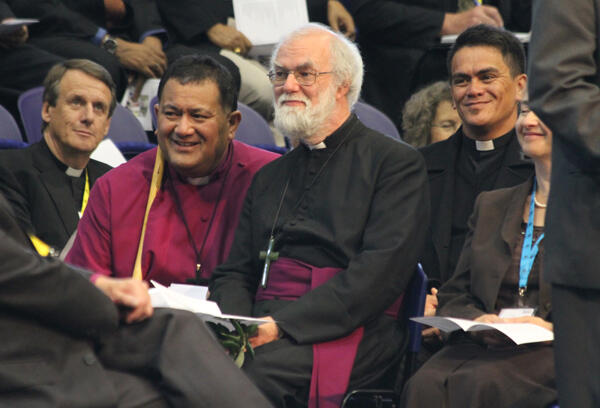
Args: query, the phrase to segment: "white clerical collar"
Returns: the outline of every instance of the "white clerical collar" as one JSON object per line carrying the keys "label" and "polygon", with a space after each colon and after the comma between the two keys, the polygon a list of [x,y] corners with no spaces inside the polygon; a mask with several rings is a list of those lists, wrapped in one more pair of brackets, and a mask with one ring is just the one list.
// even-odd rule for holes
{"label": "white clerical collar", "polygon": [[84,170],[85,169],[77,169],[70,167],[68,167],[65,172],[68,176],[75,177],[80,177]]}
{"label": "white clerical collar", "polygon": [[188,183],[195,186],[202,186],[208,184],[210,180],[210,176],[206,176],[204,177],[190,178],[186,178],[187,183]]}
{"label": "white clerical collar", "polygon": [[317,150],[324,149],[327,147],[325,143],[324,142],[320,142],[320,143],[313,145],[309,145],[311,144],[305,143],[305,145],[311,150]]}
{"label": "white clerical collar", "polygon": [[475,140],[476,150],[479,151],[491,151],[495,149],[493,140],[479,141],[481,140]]}

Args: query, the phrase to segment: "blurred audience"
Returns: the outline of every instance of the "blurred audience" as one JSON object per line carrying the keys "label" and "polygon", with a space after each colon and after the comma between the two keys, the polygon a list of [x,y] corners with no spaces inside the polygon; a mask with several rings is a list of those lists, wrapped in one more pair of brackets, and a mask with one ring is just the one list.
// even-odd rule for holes
{"label": "blurred audience", "polygon": [[404,141],[415,147],[422,147],[437,142],[445,140],[454,134],[458,129],[461,123],[461,119],[453,105],[452,96],[448,81],[438,81],[415,93],[407,102],[404,108],[402,126],[403,132],[402,136]]}

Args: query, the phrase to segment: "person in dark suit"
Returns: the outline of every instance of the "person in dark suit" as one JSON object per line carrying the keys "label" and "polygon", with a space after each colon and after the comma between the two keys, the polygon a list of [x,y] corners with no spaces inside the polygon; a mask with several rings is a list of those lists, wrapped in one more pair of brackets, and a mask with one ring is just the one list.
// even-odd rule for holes
{"label": "person in dark suit", "polygon": [[[516,125],[517,136],[525,154],[531,158],[535,166],[535,176],[516,186],[480,193],[469,223],[469,232],[455,273],[452,278],[441,287],[438,295],[440,304],[437,315],[495,323],[531,323],[552,331],[552,309],[549,284],[544,281],[545,268],[541,258],[551,249],[544,245],[544,225],[551,170],[552,133],[529,108],[526,103],[522,103],[520,115]],[[553,350],[551,344],[539,343],[516,346],[506,339],[488,332],[477,334],[453,333],[444,347],[427,361],[408,382],[403,393],[402,407],[422,407],[439,406],[447,408],[478,407],[546,407],[555,402],[557,395],[555,381]],[[520,309],[520,317],[499,317],[502,309]]]}
{"label": "person in dark suit", "polygon": [[530,93],[532,105],[546,123],[554,129],[552,184],[548,205],[545,265],[547,280],[552,283],[556,340],[555,354],[560,407],[596,407],[600,405],[600,352],[597,344],[600,337],[600,275],[597,270],[600,263],[600,144],[600,59],[599,54],[600,4],[599,0],[576,0],[566,3],[554,0],[534,1],[530,72]]}
{"label": "person in dark suit", "polygon": [[369,103],[386,113],[400,129],[403,106],[410,96],[424,86],[439,80],[447,80],[448,74],[445,64],[448,49],[446,45],[440,45],[440,37],[444,35],[459,34],[466,29],[477,24],[487,24],[497,26],[503,26],[512,31],[529,31],[531,12],[531,0],[484,0],[482,7],[474,7],[474,0],[352,0],[349,4],[349,9],[355,19],[359,34],[358,41],[365,60],[365,85],[362,97]]}
{"label": "person in dark suit", "polygon": [[61,249],[75,230],[79,219],[85,208],[90,191],[96,179],[108,171],[111,167],[89,158],[92,152],[107,134],[110,124],[110,119],[116,105],[114,84],[109,73],[102,66],[87,60],[68,60],[53,67],[45,79],[42,111],[43,127],[43,140],[24,149],[0,151],[0,190],[11,204],[19,222],[28,233],[34,234],[51,246]]}
{"label": "person in dark suit", "polygon": [[128,70],[141,77],[160,77],[166,68],[167,60],[163,50],[163,44],[167,39],[166,32],[162,27],[160,17],[153,0],[133,0],[129,1],[117,0],[91,1],[69,0],[5,0],[11,7],[17,17],[40,19],[39,23],[30,26],[30,44],[67,59],[78,58],[89,59],[103,66],[108,70],[116,84],[117,94],[120,99],[128,84]]}
{"label": "person in dark suit", "polygon": [[[0,406],[21,407],[153,407],[270,407],[269,403],[233,363],[202,322],[192,313],[167,309],[157,309],[154,314],[145,283],[131,279],[119,279],[100,276],[91,284],[91,272],[80,270],[57,261],[43,258],[34,252],[27,235],[16,222],[8,203],[0,193],[0,331],[3,335],[0,353]],[[125,322],[119,324],[118,304],[123,308]]]}
{"label": "person in dark suit", "polygon": [[454,271],[467,231],[467,221],[472,211],[476,197],[480,192],[515,185],[525,181],[532,173],[532,163],[522,158],[514,128],[517,117],[517,103],[522,97],[526,87],[525,58],[522,46],[514,36],[505,30],[483,25],[469,28],[459,36],[449,55],[448,62],[451,77],[450,81],[454,104],[462,120],[462,127],[449,139],[420,149],[426,160],[431,196],[431,225],[426,248],[421,260],[426,273],[436,287],[449,279]]}
{"label": "person in dark suit", "polygon": [[[27,26],[23,25],[12,31],[0,34],[0,70],[0,104],[10,111],[14,118],[18,120],[19,115],[17,105],[18,97],[22,92],[34,87],[41,85],[49,69],[57,63],[61,62],[63,58],[28,43],[29,33]],[[0,23],[7,23],[16,17],[6,0],[0,0]]]}

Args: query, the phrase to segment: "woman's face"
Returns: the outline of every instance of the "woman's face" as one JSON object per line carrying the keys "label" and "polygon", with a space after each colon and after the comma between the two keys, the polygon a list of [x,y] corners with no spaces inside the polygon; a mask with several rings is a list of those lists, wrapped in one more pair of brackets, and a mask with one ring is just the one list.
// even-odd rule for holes
{"label": "woman's face", "polygon": [[521,102],[521,106],[518,118],[516,124],[516,131],[519,142],[525,155],[534,159],[549,159],[551,155],[552,145],[552,132],[538,117],[529,107],[526,100]]}
{"label": "woman's face", "polygon": [[430,132],[430,144],[448,139],[453,134],[457,131],[461,124],[461,120],[457,112],[453,107],[450,101],[445,100],[438,103]]}

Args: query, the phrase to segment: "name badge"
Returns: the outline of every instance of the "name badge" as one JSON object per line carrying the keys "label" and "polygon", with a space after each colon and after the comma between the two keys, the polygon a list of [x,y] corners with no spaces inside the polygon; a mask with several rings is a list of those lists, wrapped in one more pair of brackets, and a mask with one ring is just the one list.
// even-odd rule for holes
{"label": "name badge", "polygon": [[527,316],[534,316],[535,314],[536,308],[502,308],[498,316],[501,318],[511,318]]}

